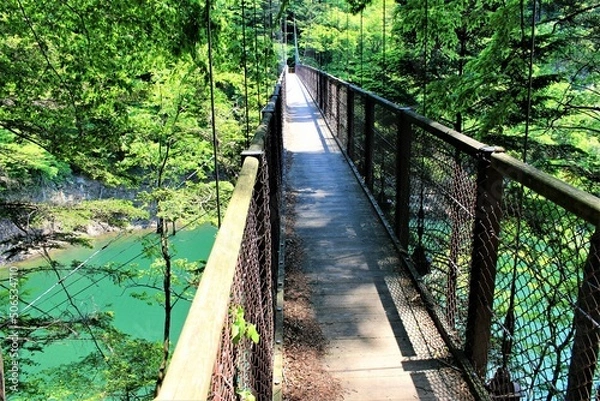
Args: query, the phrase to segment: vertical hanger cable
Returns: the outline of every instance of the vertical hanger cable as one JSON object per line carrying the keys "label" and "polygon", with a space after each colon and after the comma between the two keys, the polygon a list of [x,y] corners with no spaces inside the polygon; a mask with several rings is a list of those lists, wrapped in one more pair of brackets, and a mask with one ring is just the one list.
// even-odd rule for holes
{"label": "vertical hanger cable", "polygon": [[245,0],[241,0],[242,22],[242,37],[243,55],[242,53],[243,61],[244,87],[244,97],[245,119],[245,136],[246,142],[245,144],[246,148],[249,147],[250,141],[249,111],[248,90],[248,65],[247,44],[246,27],[247,29],[246,16],[246,7]]}
{"label": "vertical hanger cable", "polygon": [[[521,184],[518,194],[518,204],[519,212],[517,216],[515,237],[516,239],[515,247],[516,247],[515,257],[513,261],[513,267],[509,303],[504,323],[504,327],[502,341],[502,367],[506,370],[508,367],[508,359],[512,351],[513,339],[515,327],[515,315],[514,315],[516,291],[516,284],[518,272],[518,251],[521,246],[521,232],[522,226],[521,217],[521,213],[523,198],[523,188]],[[527,103],[524,142],[522,152],[523,163],[527,161],[528,141],[530,125],[533,70],[535,46],[535,21],[537,9],[537,5],[536,0],[533,0],[533,4],[531,22],[531,35],[528,64],[528,76]],[[521,12],[526,11],[522,8]]]}
{"label": "vertical hanger cable", "polygon": [[216,203],[218,228],[220,228],[221,224],[221,217],[220,196],[219,183],[220,185],[218,162],[218,144],[216,128],[216,116],[215,107],[214,84],[213,61],[212,42],[211,19],[211,4],[210,0],[206,0],[206,8],[208,47],[209,80],[210,89],[211,111],[211,123],[213,146],[213,154],[215,175],[216,195]]}

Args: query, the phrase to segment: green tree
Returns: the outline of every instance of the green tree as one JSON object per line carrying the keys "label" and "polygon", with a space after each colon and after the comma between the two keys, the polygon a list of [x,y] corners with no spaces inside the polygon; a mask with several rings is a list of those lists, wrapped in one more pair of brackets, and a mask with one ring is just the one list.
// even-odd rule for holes
{"label": "green tree", "polygon": [[[17,233],[5,241],[9,258],[28,251],[86,243],[85,228],[91,222],[103,222],[116,227],[138,219],[156,218],[160,245],[147,253],[158,260],[143,278],[134,269],[111,266],[85,267],[90,276],[107,274],[120,284],[160,287],[163,295],[157,298],[165,311],[164,336],[150,365],[132,364],[130,374],[123,368],[137,354],[133,351],[120,361],[113,351],[129,345],[139,350],[148,345],[113,330],[109,312],[91,316],[80,310],[72,302],[67,311],[74,319],[32,313],[23,315],[19,323],[28,328],[29,341],[23,346],[37,352],[41,345],[74,335],[72,330],[85,330],[96,343],[96,353],[75,366],[72,377],[65,377],[54,393],[74,397],[73,383],[78,380],[89,384],[92,399],[150,397],[147,369],[152,370],[153,386],[161,385],[156,372],[164,372],[170,349],[170,313],[175,303],[190,296],[189,291],[197,281],[202,266],[178,259],[168,239],[179,227],[215,220],[217,168],[221,171],[221,202],[226,203],[239,167],[239,154],[260,117],[260,109],[267,101],[276,71],[276,47],[273,42],[275,26],[269,15],[277,11],[259,1],[249,2],[246,18],[238,18],[238,5],[226,0],[212,3],[213,60],[208,60],[207,10],[202,2],[157,0],[146,2],[79,0],[74,2],[11,0],[0,4],[0,188],[3,192],[1,214]],[[139,195],[135,202],[111,199],[52,205],[30,199],[30,188],[42,182],[61,183],[73,174],[82,175],[112,186],[122,186]],[[210,111],[209,65],[214,66],[214,116]],[[49,259],[45,267],[59,276],[70,270]],[[213,153],[212,121],[217,125],[217,161]],[[107,371],[99,374],[87,365],[97,360]],[[31,384],[29,395],[39,390],[48,383],[43,380]],[[240,74],[241,61],[247,61],[248,81]],[[240,31],[248,33],[248,42],[240,42]],[[58,370],[51,377],[61,377]]]}
{"label": "green tree", "polygon": [[[546,171],[594,193],[598,193],[599,140],[598,135],[598,94],[595,88],[598,78],[598,25],[600,6],[594,2],[549,1],[443,0],[404,0],[395,2],[389,16],[384,12],[384,0],[372,1],[322,2],[304,14],[297,13],[301,47],[304,61],[362,86],[400,104],[413,107],[430,117],[487,143],[504,146],[508,151]],[[292,3],[290,9],[304,7]]]}

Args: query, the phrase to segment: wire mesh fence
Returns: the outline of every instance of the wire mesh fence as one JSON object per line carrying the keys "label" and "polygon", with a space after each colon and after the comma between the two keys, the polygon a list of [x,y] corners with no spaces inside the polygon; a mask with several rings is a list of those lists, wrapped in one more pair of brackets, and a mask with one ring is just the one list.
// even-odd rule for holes
{"label": "wire mesh fence", "polygon": [[[414,133],[410,171],[411,177],[409,189],[411,196],[409,204],[409,235],[408,248],[414,264],[423,281],[433,296],[449,332],[453,334],[464,333],[467,320],[469,275],[472,250],[472,241],[476,196],[476,168],[474,158],[454,148],[445,146],[442,140],[432,136],[421,129],[415,129]],[[454,335],[460,346],[464,346],[464,335]]]}
{"label": "wire mesh fence", "polygon": [[[244,237],[231,288],[231,297],[229,303],[229,312],[224,321],[219,351],[213,374],[209,400],[236,400],[239,394],[252,394],[259,400],[271,400],[272,383],[273,307],[270,260],[270,235],[263,235],[270,232],[268,221],[268,202],[257,203],[257,199],[269,200],[265,193],[253,195],[247,218]],[[268,179],[265,173],[266,169],[262,168],[262,173],[258,183],[265,183]],[[257,217],[262,215],[266,217],[262,222]],[[255,329],[258,336],[253,336]]]}
{"label": "wire mesh fence", "polygon": [[492,332],[498,334],[493,338],[489,364],[508,380],[518,382],[523,393],[534,399],[542,399],[546,393],[560,395],[566,387],[574,330],[574,313],[588,249],[591,228],[584,222],[546,199],[514,182],[510,182],[505,189],[501,235],[493,309],[494,313]]}
{"label": "wire mesh fence", "polygon": [[310,67],[296,66],[296,71],[323,112],[326,121],[369,190],[407,256],[407,265],[426,297],[432,301],[432,312],[453,349],[464,356],[492,400],[600,400],[599,346],[600,342],[600,199],[571,187],[504,154],[502,149],[488,146]]}
{"label": "wire mesh fence", "polygon": [[166,379],[156,400],[188,399],[201,400],[235,400],[242,399],[271,400],[273,392],[274,294],[276,287],[279,249],[282,155],[283,97],[285,81],[281,78],[268,104],[263,111],[263,118],[251,145],[242,155],[244,162],[226,214],[209,258],[200,284],[167,372]]}

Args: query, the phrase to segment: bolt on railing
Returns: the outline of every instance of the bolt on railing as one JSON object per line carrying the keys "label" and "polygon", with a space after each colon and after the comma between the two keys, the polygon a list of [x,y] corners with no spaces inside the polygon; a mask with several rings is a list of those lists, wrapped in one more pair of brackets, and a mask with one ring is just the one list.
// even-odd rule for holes
{"label": "bolt on railing", "polygon": [[250,147],[242,155],[242,167],[221,227],[218,233],[172,358],[162,387],[156,400],[231,400],[252,394],[256,400],[271,401],[273,392],[274,295],[279,255],[280,217],[282,158],[282,135],[285,80],[280,79],[268,104],[263,111],[263,118]]}
{"label": "bolt on railing", "polygon": [[570,186],[508,155],[500,148],[489,146],[311,67],[296,65],[296,71],[322,111],[331,130],[372,196],[405,256],[406,264],[431,308],[431,314],[459,360],[466,361],[465,368],[476,376],[473,387],[486,390],[492,400],[600,400],[599,346],[600,342],[600,199]]}

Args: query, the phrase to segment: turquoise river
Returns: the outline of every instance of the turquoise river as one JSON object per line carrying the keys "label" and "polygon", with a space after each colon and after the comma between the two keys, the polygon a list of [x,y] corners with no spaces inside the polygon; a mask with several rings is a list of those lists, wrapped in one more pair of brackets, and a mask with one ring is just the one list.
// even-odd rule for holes
{"label": "turquoise river", "polygon": [[[84,314],[96,311],[112,311],[114,315],[114,324],[117,329],[132,336],[145,339],[153,342],[162,340],[164,312],[161,306],[132,297],[132,294],[145,291],[151,296],[157,293],[154,290],[115,284],[110,278],[100,275],[89,276],[83,273],[87,266],[100,266],[112,263],[121,266],[134,266],[140,270],[149,270],[153,260],[144,257],[141,238],[156,237],[150,232],[136,232],[102,237],[94,241],[92,248],[73,247],[53,253],[53,258],[63,263],[70,264],[72,260],[85,261],[83,267],[74,272],[68,271],[62,272],[63,282],[77,306]],[[18,289],[23,301],[20,306],[22,311],[32,313],[36,309],[56,313],[66,308],[68,301],[55,273],[46,271],[28,274],[28,280]],[[67,363],[76,361],[87,355],[93,348],[91,341],[71,339],[53,343],[44,347],[42,352],[22,356],[34,359],[36,366],[23,366],[20,375],[20,381],[26,381],[30,375]],[[192,230],[182,230],[170,239],[176,254],[174,259],[186,259],[190,261],[205,261],[210,253],[217,230],[208,224]],[[177,302],[173,310],[172,340],[176,342],[190,305],[187,301]],[[20,271],[43,264],[44,260],[38,257],[16,265]]]}

